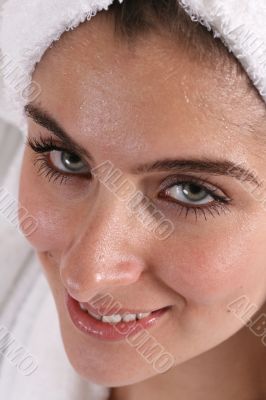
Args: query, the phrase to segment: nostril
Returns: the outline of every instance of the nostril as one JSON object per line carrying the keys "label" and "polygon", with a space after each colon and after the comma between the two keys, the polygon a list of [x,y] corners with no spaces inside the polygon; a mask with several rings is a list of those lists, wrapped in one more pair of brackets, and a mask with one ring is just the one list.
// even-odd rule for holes
{"label": "nostril", "polygon": [[91,296],[103,291],[108,291],[115,288],[132,285],[138,281],[145,268],[143,261],[134,257],[114,254],[108,258],[110,259],[104,258],[106,263],[98,262],[94,262],[95,260],[79,260],[78,264],[76,258],[74,261],[74,256],[70,261],[70,258],[61,263],[60,268],[60,276],[62,284],[71,296],[81,302],[86,301]]}
{"label": "nostril", "polygon": [[60,274],[62,285],[67,293],[76,300],[80,302],[86,301],[98,292],[99,283],[95,281],[94,277],[92,276],[85,277],[82,273],[78,271],[78,269],[70,271],[66,268],[60,270]]}
{"label": "nostril", "polygon": [[69,293],[75,295],[75,293],[78,293],[81,289],[80,285],[77,279],[73,279],[73,278],[72,274],[68,274],[70,273],[65,270],[67,269],[60,269],[60,277],[64,287]]}

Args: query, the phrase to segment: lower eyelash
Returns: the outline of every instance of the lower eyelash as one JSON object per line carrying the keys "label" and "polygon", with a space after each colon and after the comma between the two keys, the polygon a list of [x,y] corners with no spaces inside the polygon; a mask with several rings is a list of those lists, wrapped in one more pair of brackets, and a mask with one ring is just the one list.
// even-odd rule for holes
{"label": "lower eyelash", "polygon": [[212,210],[215,211],[220,217],[220,210],[224,213],[228,212],[232,212],[231,211],[227,205],[221,201],[217,200],[215,200],[217,201],[209,206],[201,207],[190,207],[183,205],[179,204],[180,211],[178,215],[179,216],[181,215],[184,210],[186,213],[185,219],[191,211],[195,213],[196,223],[197,221],[199,212],[200,213],[202,213],[205,219],[206,222],[207,220],[206,213],[208,213],[214,218],[215,218],[215,214],[214,216]]}
{"label": "lower eyelash", "polygon": [[[202,178],[200,177],[196,179],[192,177],[186,177],[178,178],[173,181],[171,186],[174,185],[194,184],[204,189],[207,193],[213,197],[214,201],[208,205],[200,206],[187,205],[184,203],[172,200],[170,202],[174,203],[180,211],[178,214],[178,218],[184,211],[186,219],[188,215],[191,211],[195,214],[196,222],[200,213],[205,219],[207,222],[207,213],[214,218],[221,215],[221,211],[222,213],[231,212],[229,206],[232,200],[227,197],[216,194],[217,189],[213,189],[206,187],[206,184]],[[169,199],[169,196],[165,195],[165,189],[160,193],[159,197],[165,199]],[[218,215],[213,215],[216,213]]]}
{"label": "lower eyelash", "polygon": [[60,184],[65,184],[70,178],[71,180],[71,175],[65,174],[61,172],[57,171],[50,166],[47,159],[47,156],[43,155],[41,155],[35,159],[33,163],[35,167],[39,162],[40,164],[38,171],[38,175],[41,176],[45,174],[45,177],[49,179],[48,180],[50,183],[52,181],[53,183],[60,179],[61,179]]}
{"label": "lower eyelash", "polygon": [[27,137],[26,146],[30,147],[35,153],[40,154],[33,163],[35,167],[37,163],[41,163],[38,170],[38,176],[44,175],[48,178],[49,182],[55,182],[60,180],[59,184],[64,184],[73,179],[73,175],[70,173],[65,173],[54,168],[49,164],[48,159],[49,154],[53,151],[66,152],[72,153],[67,149],[55,144],[52,137],[46,139],[42,137],[39,139]]}

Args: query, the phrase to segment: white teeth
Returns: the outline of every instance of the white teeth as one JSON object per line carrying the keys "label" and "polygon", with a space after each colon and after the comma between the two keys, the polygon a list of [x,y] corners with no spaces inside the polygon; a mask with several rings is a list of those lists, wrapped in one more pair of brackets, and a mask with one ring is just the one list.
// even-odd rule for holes
{"label": "white teeth", "polygon": [[142,319],[146,317],[152,313],[148,312],[146,313],[128,314],[122,315],[118,314],[114,314],[109,316],[100,316],[90,311],[88,311],[86,307],[81,303],[79,303],[81,309],[84,311],[89,312],[87,313],[98,320],[102,320],[102,322],[116,324],[122,321],[125,322],[130,322],[136,320]]}
{"label": "white teeth", "polygon": [[125,322],[128,322],[136,320],[137,315],[135,314],[126,314],[128,315],[124,315],[122,319],[124,323]]}
{"label": "white teeth", "polygon": [[103,316],[102,318],[102,322],[112,323],[116,323],[114,324],[121,322],[122,318],[119,314],[114,314],[116,315],[107,316]]}
{"label": "white teeth", "polygon": [[125,322],[129,322],[134,321],[137,319],[141,319],[146,317],[152,313],[139,313],[137,314],[126,314],[122,316],[122,315],[117,314],[109,316],[103,316],[102,318],[102,322],[113,323],[117,323],[122,321]]}
{"label": "white teeth", "polygon": [[138,313],[137,316],[138,319],[142,319],[146,317],[152,313],[148,312],[146,313]]}

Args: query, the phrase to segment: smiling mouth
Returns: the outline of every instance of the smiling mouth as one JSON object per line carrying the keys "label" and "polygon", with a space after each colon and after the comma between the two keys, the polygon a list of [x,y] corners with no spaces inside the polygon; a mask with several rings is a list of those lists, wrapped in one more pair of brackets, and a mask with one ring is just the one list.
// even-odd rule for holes
{"label": "smiling mouth", "polygon": [[[158,324],[163,319],[162,317],[167,315],[171,307],[170,305],[156,310],[150,311],[122,309],[116,314],[111,311],[105,314],[103,309],[96,309],[87,303],[80,303],[67,293],[66,294],[65,298],[66,302],[66,307],[71,320],[75,327],[80,331],[95,338],[112,341],[121,340],[138,332],[143,329],[147,329]],[[100,311],[104,313],[102,315]]]}

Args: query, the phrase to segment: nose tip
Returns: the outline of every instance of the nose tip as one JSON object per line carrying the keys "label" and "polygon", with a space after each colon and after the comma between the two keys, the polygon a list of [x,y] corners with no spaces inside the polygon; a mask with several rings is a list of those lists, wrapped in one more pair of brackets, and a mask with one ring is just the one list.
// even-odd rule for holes
{"label": "nose tip", "polygon": [[139,226],[139,221],[134,218],[121,201],[104,189],[101,199],[77,228],[76,234],[72,241],[67,247],[67,251],[61,260],[60,271],[62,282],[69,294],[77,300],[81,302],[87,302],[89,298],[101,292],[105,292],[120,287],[132,285],[139,280],[140,276],[146,267],[147,253],[148,246],[145,246],[146,242],[146,229]]}
{"label": "nose tip", "polygon": [[131,285],[138,281],[144,269],[143,263],[139,260],[130,258],[132,259],[121,260],[113,265],[105,265],[100,268],[96,265],[88,267],[73,267],[69,264],[64,266],[60,271],[61,279],[64,286],[70,296],[80,302],[87,302],[96,295],[102,292],[108,293],[108,291],[113,292],[113,290],[117,288]]}

